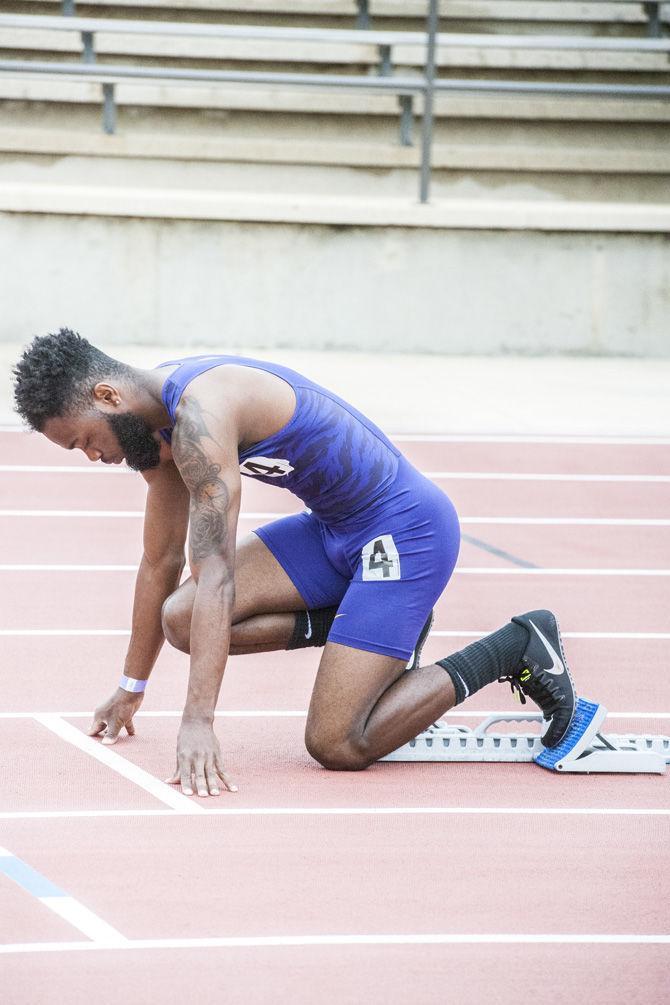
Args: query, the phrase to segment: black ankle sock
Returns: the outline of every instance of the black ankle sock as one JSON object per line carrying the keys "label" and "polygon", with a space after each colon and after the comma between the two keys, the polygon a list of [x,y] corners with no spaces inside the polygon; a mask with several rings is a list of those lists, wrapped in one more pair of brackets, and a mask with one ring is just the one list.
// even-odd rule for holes
{"label": "black ankle sock", "polygon": [[337,612],[337,606],[332,607],[315,609],[296,613],[294,630],[291,638],[286,648],[290,650],[307,647],[324,647],[329,632]]}
{"label": "black ankle sock", "polygon": [[511,672],[518,664],[528,643],[528,631],[520,625],[510,623],[499,630],[471,644],[465,648],[437,662],[450,676],[456,692],[456,705],[486,685],[495,681]]}

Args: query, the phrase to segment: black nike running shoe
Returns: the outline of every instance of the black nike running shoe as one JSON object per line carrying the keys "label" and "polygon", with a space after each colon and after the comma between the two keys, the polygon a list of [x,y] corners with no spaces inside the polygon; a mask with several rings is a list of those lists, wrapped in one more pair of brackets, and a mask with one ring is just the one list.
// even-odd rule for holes
{"label": "black nike running shoe", "polygon": [[513,692],[518,691],[522,704],[528,696],[539,706],[549,724],[542,738],[543,745],[550,748],[558,745],[567,733],[573,718],[577,699],[565,656],[557,620],[554,614],[547,610],[536,610],[512,618],[513,622],[524,627],[529,632],[529,641],[518,666],[510,675],[498,678],[503,681],[509,681]]}
{"label": "black nike running shoe", "polygon": [[427,620],[421,631],[414,650],[406,667],[407,670],[413,670],[419,668],[422,650],[426,640],[430,632],[434,618],[434,611],[431,611]]}

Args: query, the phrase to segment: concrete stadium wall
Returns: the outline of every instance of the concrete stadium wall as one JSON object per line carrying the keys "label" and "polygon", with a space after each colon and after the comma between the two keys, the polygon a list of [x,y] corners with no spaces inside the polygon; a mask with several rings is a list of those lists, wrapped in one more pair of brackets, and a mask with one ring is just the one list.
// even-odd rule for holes
{"label": "concrete stadium wall", "polygon": [[571,353],[670,357],[670,237],[666,234],[566,233],[276,224],[0,213],[0,340],[18,342],[64,325],[107,343],[169,344],[181,348],[196,344],[217,348],[339,348],[455,354],[522,353]]}

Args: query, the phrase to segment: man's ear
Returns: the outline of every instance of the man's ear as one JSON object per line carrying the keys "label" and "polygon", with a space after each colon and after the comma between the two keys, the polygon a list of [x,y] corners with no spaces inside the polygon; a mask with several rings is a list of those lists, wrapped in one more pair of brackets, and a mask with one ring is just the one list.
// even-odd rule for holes
{"label": "man's ear", "polygon": [[98,382],[95,386],[93,390],[94,397],[96,401],[103,402],[110,405],[118,406],[121,400],[119,392],[117,388],[110,384],[105,382]]}

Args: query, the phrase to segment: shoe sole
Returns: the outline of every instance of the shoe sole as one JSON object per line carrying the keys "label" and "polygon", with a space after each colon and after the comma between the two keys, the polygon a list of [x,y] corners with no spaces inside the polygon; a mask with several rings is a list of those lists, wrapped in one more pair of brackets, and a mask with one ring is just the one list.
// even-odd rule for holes
{"label": "shoe sole", "polygon": [[561,737],[554,746],[559,745],[565,738],[573,722],[578,701],[578,697],[574,682],[565,653],[563,645],[562,637],[558,620],[552,612],[554,618],[562,662],[571,685],[574,701],[572,714],[568,723]]}
{"label": "shoe sole", "polygon": [[422,630],[418,639],[411,659],[406,668],[408,670],[414,670],[418,668],[423,648],[428,637],[434,621],[434,611],[431,610],[429,617]]}

